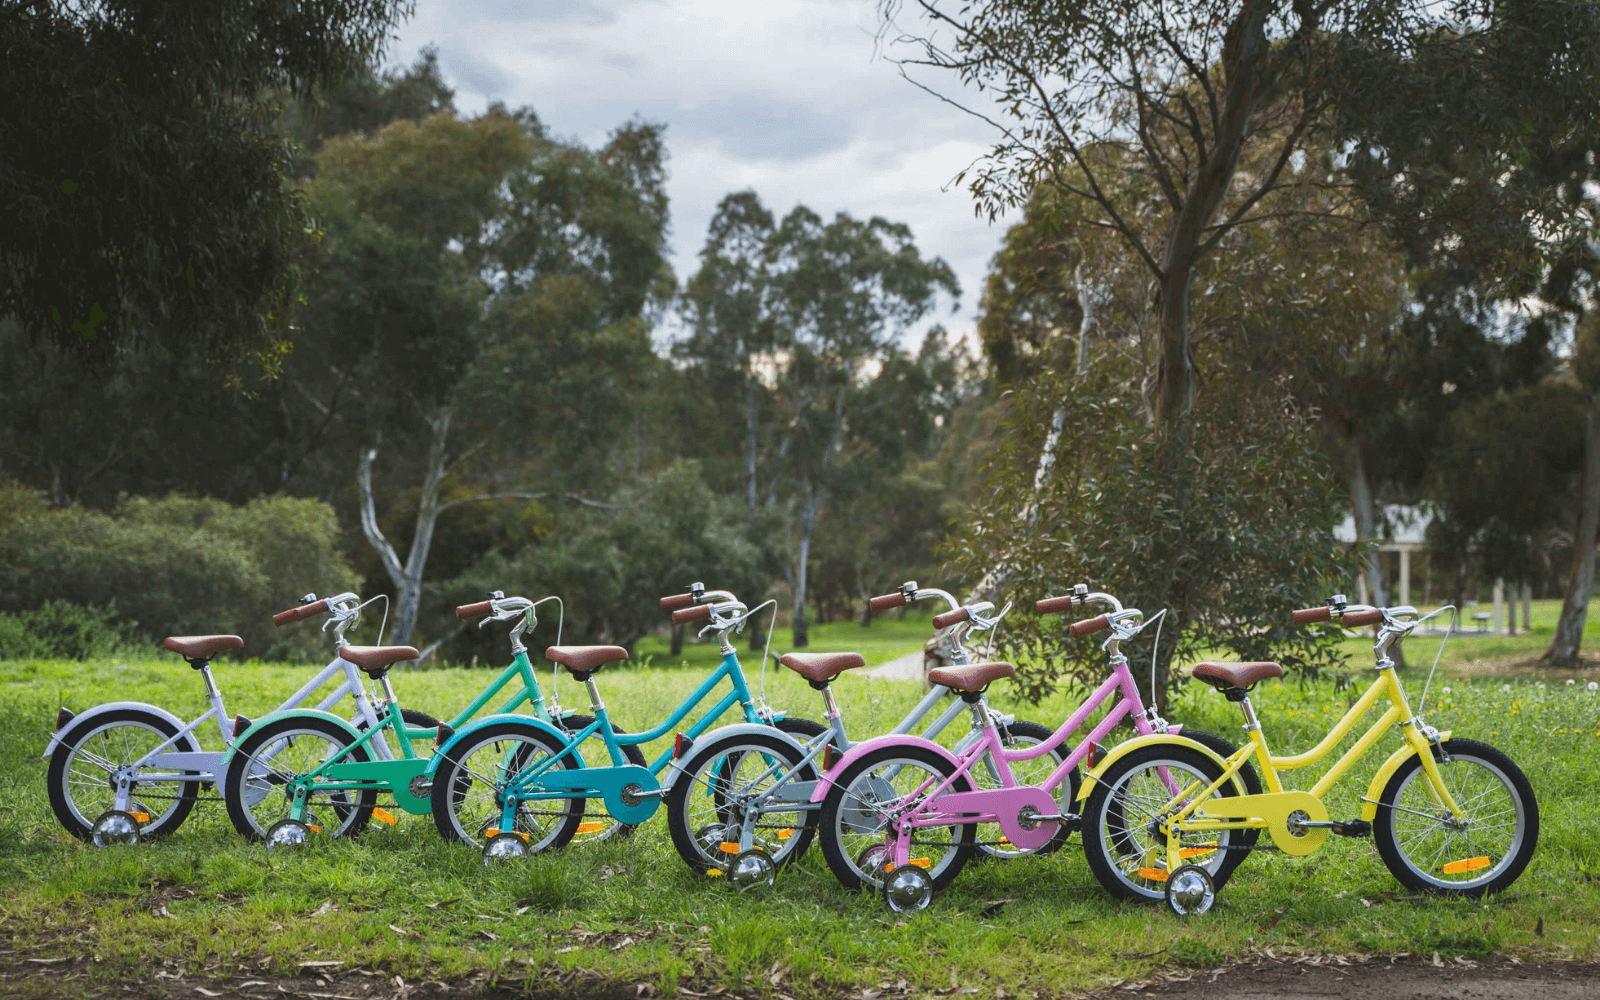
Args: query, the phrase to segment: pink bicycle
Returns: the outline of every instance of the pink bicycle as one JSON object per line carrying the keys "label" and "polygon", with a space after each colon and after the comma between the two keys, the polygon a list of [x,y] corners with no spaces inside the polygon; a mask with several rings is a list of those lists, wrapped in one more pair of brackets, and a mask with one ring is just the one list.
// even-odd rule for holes
{"label": "pink bicycle", "polygon": [[[823,802],[818,832],[828,865],[843,886],[880,891],[891,911],[906,912],[921,909],[955,878],[974,851],[977,826],[996,823],[1009,845],[1024,850],[1040,847],[1066,828],[1075,830],[1080,818],[1068,810],[1075,797],[1077,764],[1104,756],[1100,742],[1125,718],[1139,735],[1178,734],[1181,729],[1145,709],[1120,644],[1139,634],[1146,624],[1141,611],[1079,584],[1070,595],[1038,601],[1039,613],[1063,612],[1089,602],[1110,608],[1109,612],[1069,627],[1074,638],[1110,630],[1104,643],[1111,674],[1048,739],[1027,747],[1007,749],[998,732],[983,697],[990,682],[1015,675],[1013,665],[998,661],[930,670],[928,682],[952,688],[968,703],[979,738],[956,753],[918,736],[891,733],[851,748],[822,778],[811,800]],[[1203,866],[1219,886],[1243,858],[1252,838],[1243,831],[1220,831],[1197,837],[1183,848],[1186,862]],[[1041,782],[1020,785],[1011,767],[1053,752],[1103,707],[1105,715]],[[1231,742],[1212,734],[1190,730],[1181,736],[1227,757],[1237,749]],[[1260,790],[1254,771],[1241,771],[1232,786],[1220,794],[1248,794]],[[1000,781],[978,780],[976,766],[991,763]]]}

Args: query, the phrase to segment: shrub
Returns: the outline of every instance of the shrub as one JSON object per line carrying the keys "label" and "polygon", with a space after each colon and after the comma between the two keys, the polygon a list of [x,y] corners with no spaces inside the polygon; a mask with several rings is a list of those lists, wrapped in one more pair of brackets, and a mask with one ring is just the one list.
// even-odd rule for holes
{"label": "shrub", "polygon": [[64,659],[81,660],[118,654],[148,644],[139,631],[138,623],[118,617],[114,604],[103,607],[84,606],[62,601],[48,601],[36,609],[10,613],[0,612],[0,659]]}
{"label": "shrub", "polygon": [[240,507],[220,500],[177,496],[128,499],[110,514],[80,507],[49,508],[42,494],[25,488],[0,486],[0,611],[30,611],[53,601],[116,609],[134,622],[150,641],[169,634],[237,633],[246,639],[246,655],[269,657],[313,654],[321,643],[315,631],[274,632],[269,617],[309,591],[325,594],[352,587],[355,577],[337,550],[338,526],[332,509],[319,501],[285,497],[260,498]]}

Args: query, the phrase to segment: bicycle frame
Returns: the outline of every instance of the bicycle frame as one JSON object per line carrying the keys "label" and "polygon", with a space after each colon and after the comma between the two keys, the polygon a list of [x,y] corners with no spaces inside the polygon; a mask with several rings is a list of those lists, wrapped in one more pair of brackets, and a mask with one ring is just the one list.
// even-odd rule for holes
{"label": "bicycle frame", "polygon": [[[235,730],[237,721],[228,714],[223,697],[208,663],[200,671],[205,684],[208,709],[198,717],[182,725],[178,732],[133,762],[117,770],[113,779],[116,785],[113,809],[129,811],[133,783],[215,781],[224,772],[234,744],[242,733]],[[276,708],[273,715],[297,709],[326,683],[342,672],[345,680],[317,704],[315,711],[325,712],[348,696],[355,702],[358,717],[374,732],[380,720],[371,703],[356,667],[339,658],[335,659]],[[210,720],[215,722],[226,749],[219,751],[200,750],[192,734]],[[53,737],[42,756],[49,757],[60,740],[70,731],[70,727]],[[92,709],[75,717],[74,725],[88,724],[99,712]],[[150,772],[140,770],[147,767],[164,768],[169,770]],[[377,752],[388,754],[387,746],[381,746]],[[171,750],[179,745],[195,749]]]}
{"label": "bicycle frame", "polygon": [[[970,705],[981,734],[978,741],[956,755],[925,741],[903,737],[881,737],[859,745],[828,772],[812,799],[818,802],[854,759],[883,747],[934,747],[956,766],[953,773],[935,785],[930,778],[909,795],[918,805],[898,818],[890,860],[896,865],[910,863],[910,836],[915,828],[996,822],[1009,843],[1024,850],[1040,847],[1054,836],[1061,817],[1054,793],[1068,776],[1123,719],[1130,717],[1139,735],[1156,735],[1150,714],[1146,713],[1125,656],[1115,651],[1111,663],[1111,674],[1047,740],[1029,747],[1012,750],[1004,746],[981,698]],[[1043,781],[1032,785],[1018,785],[1010,766],[1046,755],[1060,746],[1108,701],[1112,704],[1106,714]],[[993,761],[1001,787],[966,791],[950,791],[957,781],[970,778],[973,767],[987,755]],[[1176,734],[1180,727],[1164,727],[1162,731]],[[1031,809],[1033,816],[1025,821],[1019,818]]]}
{"label": "bicycle frame", "polygon": [[[602,799],[609,814],[620,823],[634,825],[646,821],[658,809],[663,790],[657,777],[674,758],[670,747],[645,767],[627,764],[621,747],[641,745],[667,735],[727,678],[732,689],[688,729],[684,736],[693,741],[736,704],[741,705],[747,724],[769,724],[750,692],[737,655],[724,636],[721,664],[660,725],[642,733],[617,734],[591,674],[584,682],[590,696],[595,721],[567,737],[564,750],[508,777],[505,786],[501,829],[514,829],[516,810],[524,802],[584,797]],[[609,767],[564,768],[562,761],[578,755],[579,746],[598,733],[612,763]]]}
{"label": "bicycle frame", "polygon": [[[1376,815],[1377,797],[1390,774],[1412,753],[1419,755],[1434,802],[1459,820],[1462,812],[1440,776],[1431,747],[1450,736],[1430,729],[1412,713],[1401,681],[1391,667],[1379,667],[1379,675],[1316,747],[1297,755],[1274,756],[1247,697],[1242,700],[1249,742],[1225,761],[1223,776],[1203,788],[1198,780],[1181,789],[1163,808],[1172,812],[1166,824],[1171,856],[1181,833],[1233,829],[1267,829],[1280,851],[1301,857],[1319,849],[1329,833],[1328,815],[1322,799],[1396,723],[1400,723],[1405,744],[1379,770],[1363,800],[1363,819],[1370,821]],[[1390,706],[1308,791],[1284,790],[1279,772],[1307,767],[1327,757],[1381,699],[1387,698]],[[1254,756],[1259,763],[1266,792],[1257,795],[1212,797]]]}
{"label": "bicycle frame", "polygon": [[[294,800],[289,817],[301,821],[310,792],[357,791],[376,789],[390,792],[398,806],[411,814],[424,815],[432,812],[431,789],[426,786],[426,774],[438,750],[422,755],[417,752],[416,741],[436,739],[439,731],[433,728],[413,728],[406,726],[398,700],[386,675],[378,681],[385,699],[379,723],[356,735],[355,740],[323,762],[318,768],[297,777],[290,785]],[[549,725],[552,720],[525,649],[519,649],[508,666],[445,725],[453,729],[465,724],[515,679],[523,684],[494,714],[509,714],[526,703],[533,717]],[[377,760],[349,761],[355,749],[373,744]],[[385,731],[395,735],[401,755],[395,758],[384,742]],[[257,722],[257,727],[295,713],[283,713]]]}

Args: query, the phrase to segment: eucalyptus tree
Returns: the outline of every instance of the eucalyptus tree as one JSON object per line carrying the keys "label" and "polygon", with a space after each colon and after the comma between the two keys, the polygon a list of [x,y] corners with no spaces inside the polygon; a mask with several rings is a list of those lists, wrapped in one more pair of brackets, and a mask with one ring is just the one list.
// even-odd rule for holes
{"label": "eucalyptus tree", "polygon": [[[589,502],[583,489],[604,485],[605,462],[641,373],[653,363],[645,312],[671,281],[663,256],[666,208],[659,129],[635,123],[623,126],[597,151],[552,140],[532,114],[493,110],[469,121],[444,111],[417,122],[395,121],[372,135],[333,139],[322,148],[308,193],[325,227],[323,255],[300,322],[303,330],[284,376],[303,402],[292,414],[302,437],[328,454],[356,452],[357,502],[364,534],[397,592],[396,637],[405,642],[413,629],[438,518],[450,508],[495,499]],[[389,509],[412,536],[403,558],[386,533],[376,497],[382,492],[401,494]]]}

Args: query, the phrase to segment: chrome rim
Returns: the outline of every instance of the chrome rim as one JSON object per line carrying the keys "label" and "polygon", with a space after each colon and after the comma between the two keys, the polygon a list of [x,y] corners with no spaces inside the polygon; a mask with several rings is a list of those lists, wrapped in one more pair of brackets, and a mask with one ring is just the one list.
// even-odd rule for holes
{"label": "chrome rim", "polygon": [[[474,846],[484,846],[492,838],[511,836],[513,831],[502,829],[504,795],[511,778],[554,757],[549,747],[530,734],[518,733],[488,738],[455,755],[455,769],[447,808],[451,825],[461,839]],[[584,800],[578,797],[519,802],[514,813],[514,831],[527,839],[513,837],[525,846],[525,853],[536,853],[551,844],[572,813],[582,814]]]}
{"label": "chrome rim", "polygon": [[[1157,828],[1160,811],[1172,800],[1174,784],[1178,789],[1198,781],[1203,788],[1214,780],[1188,761],[1157,759],[1126,772],[1107,792],[1104,807],[1092,835],[1098,838],[1100,846],[1121,883],[1148,899],[1164,899],[1167,889],[1167,843]],[[1234,831],[1185,832],[1180,838],[1180,847],[1186,855],[1185,861],[1213,876],[1226,859],[1226,847],[1232,842]]]}
{"label": "chrome rim", "polygon": [[1398,808],[1390,809],[1394,843],[1403,862],[1420,878],[1437,887],[1450,890],[1470,889],[1494,880],[1519,853],[1526,835],[1526,815],[1510,777],[1490,762],[1470,756],[1454,755],[1448,762],[1437,762],[1441,778],[1465,817],[1465,827],[1458,826],[1446,810],[1436,803],[1424,769],[1418,765],[1403,779],[1391,803]]}
{"label": "chrome rim", "polygon": [[[73,815],[86,828],[92,828],[105,813],[115,809],[115,774],[156,749],[169,739],[169,735],[149,724],[121,719],[95,727],[73,743],[63,771],[64,796]],[[135,782],[130,786],[142,802],[166,807],[159,813],[150,812],[150,820],[143,824],[143,835],[149,835],[160,829],[178,807],[183,782]]]}

